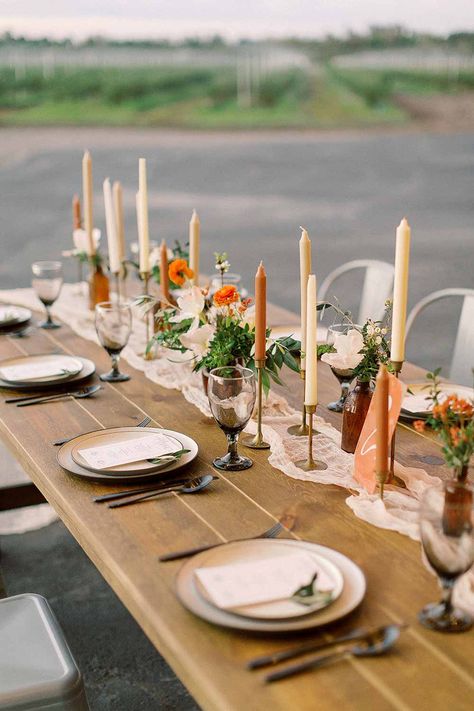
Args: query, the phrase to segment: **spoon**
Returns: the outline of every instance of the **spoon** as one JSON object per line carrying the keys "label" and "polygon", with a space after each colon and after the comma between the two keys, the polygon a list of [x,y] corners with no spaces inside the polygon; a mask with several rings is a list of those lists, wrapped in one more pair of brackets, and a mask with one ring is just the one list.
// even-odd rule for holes
{"label": "spoon", "polygon": [[168,488],[158,492],[156,491],[145,494],[134,496],[114,502],[108,505],[108,508],[114,508],[128,505],[160,495],[174,492],[180,494],[195,494],[207,487],[212,482],[214,477],[210,474],[207,474],[203,476],[195,478],[183,485]]}
{"label": "spoon", "polygon": [[351,656],[360,657],[381,655],[389,651],[398,639],[400,634],[400,629],[398,625],[387,625],[379,629],[376,633],[368,635],[364,640],[353,646],[322,656],[314,656],[300,663],[291,665],[267,675],[264,679],[266,683],[277,681],[311,669],[316,669],[334,661],[343,659]]}
{"label": "spoon", "polygon": [[37,404],[67,397],[79,398],[86,398],[97,392],[101,387],[98,383],[84,388],[80,390],[46,396],[33,396],[9,399],[6,400],[7,403],[17,403],[17,407],[22,407]]}

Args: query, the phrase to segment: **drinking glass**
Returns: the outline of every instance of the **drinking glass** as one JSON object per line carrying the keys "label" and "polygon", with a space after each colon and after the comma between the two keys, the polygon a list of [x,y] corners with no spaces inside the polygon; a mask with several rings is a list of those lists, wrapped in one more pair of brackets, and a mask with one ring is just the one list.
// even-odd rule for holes
{"label": "drinking glass", "polygon": [[209,375],[208,388],[208,395],[211,411],[217,423],[227,436],[228,450],[226,455],[216,458],[213,463],[216,468],[228,471],[234,471],[243,470],[251,467],[253,463],[251,459],[238,454],[237,447],[239,434],[244,428],[252,415],[256,398],[256,387],[254,373],[250,369],[239,366],[229,366],[212,369]]}
{"label": "drinking glass", "polygon": [[120,373],[119,368],[120,353],[127,343],[130,335],[132,322],[132,314],[130,306],[127,302],[116,303],[108,302],[101,302],[95,306],[95,324],[96,330],[100,343],[111,357],[112,363],[112,368],[110,372],[100,375],[101,381],[116,382],[128,381],[131,376]]}
{"label": "drinking glass", "polygon": [[61,325],[53,321],[51,316],[50,309],[52,305],[58,298],[63,282],[62,263],[58,261],[37,261],[32,264],[32,286],[38,297],[45,307],[47,320],[40,324],[40,327],[46,329],[56,329],[61,327]]}
{"label": "drinking glass", "polygon": [[429,628],[444,632],[462,632],[471,628],[473,621],[469,614],[453,606],[452,601],[452,592],[456,580],[470,569],[474,561],[474,538],[473,533],[474,515],[472,486],[455,481],[451,481],[438,486],[429,488],[422,498],[420,510],[420,530],[423,549],[430,565],[438,576],[443,590],[442,600],[438,603],[432,603],[423,608],[418,616],[420,623]]}
{"label": "drinking glass", "polygon": [[[341,385],[341,393],[339,399],[336,401],[330,402],[327,406],[329,410],[336,412],[342,412],[349,391],[349,387],[355,376],[352,369],[343,370],[330,366],[333,373]],[[334,324],[328,328],[327,337],[327,341],[328,345],[334,345],[337,336],[341,334],[346,335],[350,329],[351,330],[355,328],[353,324],[345,323],[337,323],[339,324]]]}

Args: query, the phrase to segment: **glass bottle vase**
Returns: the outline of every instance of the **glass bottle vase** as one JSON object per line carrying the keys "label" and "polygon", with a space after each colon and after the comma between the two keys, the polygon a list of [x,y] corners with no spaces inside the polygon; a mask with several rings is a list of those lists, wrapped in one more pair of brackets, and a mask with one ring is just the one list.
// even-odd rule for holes
{"label": "glass bottle vase", "polygon": [[345,451],[350,453],[354,453],[368,411],[372,396],[372,390],[369,382],[357,380],[354,388],[348,395],[344,404],[343,413],[341,448]]}

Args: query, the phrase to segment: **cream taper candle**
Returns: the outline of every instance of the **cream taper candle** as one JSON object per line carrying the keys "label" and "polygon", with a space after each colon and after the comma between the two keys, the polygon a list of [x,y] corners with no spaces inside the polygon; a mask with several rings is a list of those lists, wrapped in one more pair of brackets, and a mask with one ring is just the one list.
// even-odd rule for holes
{"label": "cream taper candle", "polygon": [[300,285],[301,307],[301,362],[300,364],[301,370],[305,370],[306,336],[306,312],[307,286],[308,276],[311,270],[311,243],[306,229],[302,228],[302,234],[299,242],[300,264]]}
{"label": "cream taper candle", "polygon": [[123,212],[123,195],[121,183],[119,181],[115,181],[113,185],[113,198],[115,219],[118,243],[119,257],[121,264],[126,258],[126,251]]}
{"label": "cream taper candle", "polygon": [[149,273],[149,236],[148,213],[147,171],[146,158],[139,158],[139,184],[140,206],[140,222],[139,245],[139,268],[141,273]]}
{"label": "cream taper candle", "polygon": [[199,284],[199,275],[200,253],[200,221],[196,210],[193,210],[192,216],[189,225],[189,266],[194,275],[192,281],[197,287]]}
{"label": "cream taper candle", "polygon": [[85,229],[87,240],[87,252],[89,256],[93,256],[95,253],[95,249],[93,237],[93,192],[92,169],[92,160],[89,151],[86,150],[83,157],[82,164],[83,198],[84,230]]}
{"label": "cream taper candle", "polygon": [[111,184],[109,178],[106,178],[103,183],[103,189],[105,209],[106,224],[108,244],[109,265],[111,273],[116,274],[120,273],[121,263],[119,256],[119,250],[113,201]]}
{"label": "cream taper candle", "polygon": [[409,261],[410,249],[411,230],[406,218],[403,218],[396,232],[395,270],[393,300],[391,347],[391,360],[395,362],[403,362],[405,358],[405,334],[408,288]]}
{"label": "cream taper candle", "polygon": [[316,329],[317,325],[316,314],[316,275],[310,274],[307,281],[307,295],[306,304],[307,310],[306,317],[306,358],[305,381],[305,397],[304,402],[305,406],[317,406],[317,348]]}

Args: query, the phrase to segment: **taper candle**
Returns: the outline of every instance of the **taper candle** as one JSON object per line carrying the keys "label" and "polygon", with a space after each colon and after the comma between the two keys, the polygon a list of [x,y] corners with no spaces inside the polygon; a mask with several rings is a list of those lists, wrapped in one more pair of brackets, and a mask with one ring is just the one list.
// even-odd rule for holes
{"label": "taper candle", "polygon": [[385,365],[381,363],[376,379],[376,386],[374,395],[375,401],[376,433],[376,473],[388,473],[389,468],[388,459],[388,450],[389,446],[388,437],[389,383],[389,378],[387,369]]}
{"label": "taper candle", "polygon": [[255,360],[265,360],[266,356],[266,273],[262,262],[260,262],[255,278]]}
{"label": "taper candle", "polygon": [[193,210],[192,216],[189,225],[189,266],[194,275],[192,281],[197,287],[199,284],[199,275],[200,253],[200,221],[196,210]]}
{"label": "taper candle", "polygon": [[73,230],[79,229],[82,227],[81,214],[81,208],[79,196],[76,193],[73,197],[72,204],[73,228]]}
{"label": "taper candle", "polygon": [[119,257],[121,263],[125,260],[126,256],[125,233],[124,229],[123,208],[123,196],[121,183],[119,181],[115,181],[113,185],[113,194],[114,210],[116,227],[118,243]]}
{"label": "taper candle", "polygon": [[316,328],[317,324],[316,319],[316,277],[313,273],[308,276],[307,287],[306,342],[305,397],[304,402],[305,406],[316,406],[318,401],[317,398],[317,349]]}
{"label": "taper candle", "polygon": [[141,273],[149,273],[149,236],[148,213],[147,171],[146,158],[139,158],[139,184],[140,206],[139,257],[139,268]]}
{"label": "taper candle", "polygon": [[87,238],[87,252],[89,256],[93,256],[95,253],[95,249],[93,237],[93,193],[92,170],[92,160],[89,151],[86,150],[83,157],[82,166],[83,192],[84,227]]}
{"label": "taper candle", "polygon": [[408,281],[410,246],[411,230],[406,218],[403,218],[396,232],[395,270],[393,300],[391,347],[391,360],[395,362],[403,362],[405,359],[405,334],[408,288]]}
{"label": "taper candle", "polygon": [[137,227],[138,241],[140,246],[141,240],[141,236],[140,238],[141,230],[141,213],[140,215],[141,208],[141,204],[140,195],[139,191],[137,191],[135,201],[136,209]]}
{"label": "taper candle", "polygon": [[167,247],[165,240],[162,240],[160,247],[160,281],[162,294],[163,298],[169,301],[170,298],[169,285],[168,262]]}
{"label": "taper candle", "polygon": [[306,319],[307,309],[306,305],[307,295],[307,283],[309,274],[311,270],[311,243],[306,229],[302,228],[302,234],[299,242],[300,262],[300,285],[301,307],[301,359],[300,366],[301,370],[305,370],[306,336]]}
{"label": "taper candle", "polygon": [[109,178],[106,178],[103,183],[103,189],[105,209],[106,224],[108,244],[109,267],[111,273],[116,274],[120,273],[121,261],[119,257],[119,249],[117,235],[115,216],[111,184]]}

